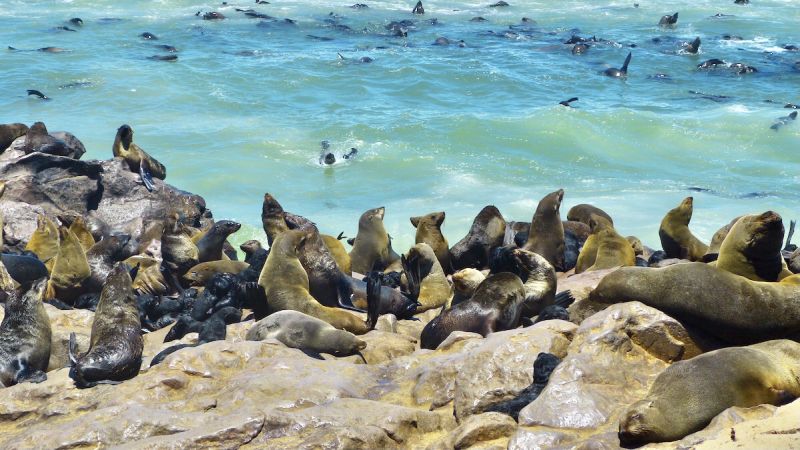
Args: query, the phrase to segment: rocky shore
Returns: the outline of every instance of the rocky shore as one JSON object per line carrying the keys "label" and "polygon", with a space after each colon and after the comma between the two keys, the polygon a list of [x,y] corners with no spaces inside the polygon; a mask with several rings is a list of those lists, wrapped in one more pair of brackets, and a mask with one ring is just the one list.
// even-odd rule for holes
{"label": "rocky shore", "polygon": [[[70,375],[69,340],[73,332],[80,353],[89,350],[95,312],[55,297],[44,304],[53,331],[47,379],[40,383],[24,382],[0,389],[0,447],[5,448],[350,448],[513,448],[620,448],[620,424],[632,404],[646,397],[659,376],[671,365],[729,345],[681,317],[681,321],[639,301],[605,300],[597,286],[618,268],[599,268],[574,274],[575,259],[588,238],[584,235],[570,269],[557,272],[557,291],[571,293],[567,320],[548,320],[483,335],[466,331],[454,331],[432,351],[420,347],[424,328],[449,305],[450,300],[414,316],[415,320],[400,320],[393,314],[382,314],[372,330],[358,336],[366,345],[359,354],[347,356],[312,355],[274,339],[248,341],[245,336],[255,323],[248,300],[241,301],[242,322],[227,324],[224,339],[198,344],[199,333],[190,332],[177,341],[163,342],[173,324],[145,332],[140,374],[121,383],[78,389]],[[124,233],[139,246],[147,247],[148,224],[175,215],[186,228],[207,229],[216,222],[201,196],[185,192],[154,177],[152,192],[122,157],[100,162],[79,160],[85,149],[70,133],[50,133],[71,148],[66,156],[25,150],[26,136],[18,137],[0,156],[0,181],[6,184],[0,200],[3,223],[3,254],[19,254],[25,250],[43,215],[54,221],[75,216],[107,226],[97,234]],[[674,442],[648,444],[645,448],[783,448],[800,443],[800,402],[787,397],[781,406],[726,407],[709,425]],[[542,352],[560,359],[539,395],[519,411],[518,419],[489,409],[518,395],[534,381],[534,363]],[[150,368],[150,362],[158,353],[177,344],[190,344]],[[189,299],[185,285],[177,293],[168,288],[157,299]],[[689,261],[658,258],[652,265],[685,264]],[[303,220],[283,215],[290,229]],[[800,374],[800,364],[793,360],[794,374]],[[636,256],[654,254],[650,248]],[[194,292],[197,302],[205,294]]]}

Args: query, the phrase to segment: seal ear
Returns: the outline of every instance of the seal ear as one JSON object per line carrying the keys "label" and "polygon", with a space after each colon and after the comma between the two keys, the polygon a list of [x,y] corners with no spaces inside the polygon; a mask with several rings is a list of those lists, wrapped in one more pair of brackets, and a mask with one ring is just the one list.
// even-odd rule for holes
{"label": "seal ear", "polygon": [[410,220],[412,224],[415,228],[419,228],[418,227],[421,217],[411,217]]}
{"label": "seal ear", "polygon": [[445,213],[443,210],[443,212],[436,214],[435,217],[436,225],[440,227],[445,219]]}

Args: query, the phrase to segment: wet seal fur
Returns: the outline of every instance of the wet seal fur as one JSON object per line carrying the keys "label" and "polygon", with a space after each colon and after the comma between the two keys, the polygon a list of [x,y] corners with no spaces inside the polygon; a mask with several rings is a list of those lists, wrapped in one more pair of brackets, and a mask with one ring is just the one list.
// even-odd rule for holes
{"label": "wet seal fur", "polygon": [[589,298],[593,301],[610,304],[632,301],[638,301],[661,311],[698,330],[733,344],[750,344],[772,339],[800,339],[800,274],[788,277],[778,282],[764,282],[754,281],[704,263],[697,262],[672,265],[664,268],[623,267],[606,276],[590,294]]}
{"label": "wet seal fur", "polygon": [[77,355],[77,344],[74,332],[70,335],[69,354],[71,368],[69,374],[78,388],[87,388],[102,384],[115,384],[134,377],[138,374],[142,361],[143,341],[137,300],[133,293],[131,276],[128,266],[118,262],[109,274],[101,294],[100,301],[95,312],[91,334],[89,351],[82,355]]}
{"label": "wet seal fur", "polygon": [[480,284],[471,298],[448,309],[444,309],[424,327],[421,334],[420,347],[426,349],[435,349],[454,331],[465,331],[478,333],[485,337],[489,333],[511,329],[518,327],[525,299],[525,292],[523,284],[519,277],[509,272],[504,272],[489,276]]}
{"label": "wet seal fur", "polygon": [[564,253],[565,243],[564,229],[559,210],[563,199],[564,190],[560,189],[547,195],[541,199],[533,216],[527,241],[523,247],[524,249],[541,255],[558,271],[565,271],[565,257]]}
{"label": "wet seal fur", "polygon": [[787,340],[775,340],[745,347],[726,348],[702,354],[688,360],[675,362],[658,375],[645,399],[633,404],[622,416],[619,426],[619,439],[623,446],[637,446],[652,442],[676,441],[705,427],[716,416],[729,407],[751,407],[762,404],[781,405],[800,396],[800,380],[797,374],[797,362],[800,358],[800,344]]}
{"label": "wet seal fur", "polygon": [[481,269],[487,266],[491,250],[495,247],[502,246],[506,227],[506,222],[498,209],[493,205],[488,205],[481,210],[474,220],[467,235],[450,249],[451,259],[454,270],[469,268]]}
{"label": "wet seal fur", "polygon": [[253,341],[261,341],[267,339],[276,339],[288,347],[319,353],[325,353],[337,356],[347,356],[355,354],[366,348],[367,344],[348,331],[338,330],[328,323],[324,321],[300,312],[291,310],[283,310],[275,313],[255,323],[248,331],[246,335],[246,340]]}
{"label": "wet seal fur", "polygon": [[717,260],[713,263],[719,268],[755,281],[777,281],[793,274],[786,267],[781,251],[783,244],[784,229],[781,216],[773,211],[768,211],[759,215],[746,215],[737,220],[721,244]]}
{"label": "wet seal fur", "polygon": [[0,383],[4,388],[25,381],[38,383],[47,380],[46,372],[49,362],[51,350],[51,326],[49,317],[43,305],[43,300],[47,282],[47,278],[41,278],[20,298],[13,292],[5,302],[5,315],[0,326]]}
{"label": "wet seal fur", "polygon": [[673,258],[688,259],[691,261],[702,261],[704,256],[708,250],[708,246],[702,242],[692,234],[688,227],[690,221],[693,213],[693,197],[686,197],[679,205],[668,212],[662,220],[659,230],[659,236],[664,250],[668,258]]}

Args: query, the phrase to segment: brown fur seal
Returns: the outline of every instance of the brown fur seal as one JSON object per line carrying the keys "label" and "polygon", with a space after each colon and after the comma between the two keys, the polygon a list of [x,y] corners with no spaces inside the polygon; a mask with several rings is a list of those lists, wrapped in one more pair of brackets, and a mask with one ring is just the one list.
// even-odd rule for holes
{"label": "brown fur seal", "polygon": [[591,300],[603,303],[614,303],[638,301],[655,308],[699,330],[731,343],[750,344],[770,339],[791,338],[800,338],[800,274],[788,277],[778,282],[759,282],[701,263],[684,263],[657,269],[637,267],[624,267],[604,277],[590,295]]}
{"label": "brown fur seal", "polygon": [[473,268],[482,269],[487,266],[491,250],[496,247],[502,246],[505,234],[506,222],[498,209],[493,204],[483,208],[475,218],[467,235],[453,246],[450,250],[452,265],[455,270],[466,268]]}
{"label": "brown fur seal", "polygon": [[552,265],[541,255],[522,249],[515,249],[511,252],[518,268],[514,272],[519,276],[523,282],[525,298],[522,308],[522,317],[532,317],[539,314],[545,308],[554,304],[557,285],[556,271]]}
{"label": "brown fur seal", "polygon": [[346,356],[356,354],[365,348],[367,344],[348,331],[338,330],[327,322],[300,312],[291,310],[284,310],[272,314],[254,324],[248,331],[246,335],[246,340],[257,341],[268,339],[276,339],[288,347],[319,353],[325,353],[337,356]]}
{"label": "brown fur seal", "polygon": [[59,249],[52,269],[46,297],[48,299],[55,298],[70,303],[80,294],[83,281],[90,277],[91,271],[86,255],[77,237],[65,227],[61,226],[59,230]]}
{"label": "brown fur seal", "polygon": [[140,175],[144,184],[151,192],[153,188],[151,176],[163,180],[166,178],[166,167],[133,142],[133,130],[129,125],[125,124],[118,129],[115,138],[112,150],[114,156],[123,158],[131,171]]}
{"label": "brown fur seal", "polygon": [[800,396],[800,379],[797,372],[797,362],[800,358],[800,344],[787,340],[776,340],[744,347],[725,348],[699,355],[688,360],[675,362],[657,377],[645,399],[633,404],[623,416],[619,425],[619,436],[621,444],[626,446],[641,445],[652,442],[676,441],[707,426],[711,420],[724,410],[734,406],[746,408],[764,404],[781,405]]}
{"label": "brown fur seal", "polygon": [[454,331],[465,331],[478,333],[484,336],[496,331],[508,330],[518,326],[525,297],[525,291],[521,280],[516,275],[506,272],[491,275],[483,281],[470,299],[453,306],[448,309],[443,309],[440,314],[425,326],[421,334],[420,347],[426,349],[435,349]]}
{"label": "brown fur seal", "polygon": [[264,250],[260,241],[256,240],[248,240],[241,244],[239,248],[245,253],[245,262],[249,264],[251,263],[251,259],[259,252]]}
{"label": "brown fur seal", "polygon": [[192,242],[189,230],[179,221],[177,212],[170,217],[165,226],[164,232],[161,242],[161,252],[164,260],[172,272],[178,275],[182,275],[192,267],[199,263],[199,251],[196,245]]}
{"label": "brown fur seal", "polygon": [[589,204],[579,204],[571,207],[567,214],[567,220],[572,221],[581,222],[587,225],[591,225],[589,221],[592,214],[605,218],[613,227],[613,220],[606,212],[601,209]]}
{"label": "brown fur seal", "polygon": [[20,123],[14,123],[10,124],[4,124],[0,125],[0,153],[4,152],[13,142],[15,140],[20,137],[25,135],[28,130],[27,125]]}
{"label": "brown fur seal", "polygon": [[427,243],[418,243],[407,252],[401,259],[408,282],[411,298],[418,303],[417,312],[423,312],[427,310],[440,307],[448,302],[452,296],[452,289],[432,248]]}
{"label": "brown fur seal", "polygon": [[70,150],[64,141],[51,136],[45,126],[43,122],[35,122],[27,131],[25,135],[25,141],[22,150],[27,154],[34,152],[38,152],[50,154],[58,156],[66,156],[70,154]]}
{"label": "brown fur seal", "polygon": [[46,380],[45,372],[48,366],[51,352],[51,327],[50,320],[43,305],[43,301],[47,280],[43,278],[34,283],[21,299],[13,291],[5,303],[5,315],[0,326],[0,385],[7,387],[24,381],[39,382]]}
{"label": "brown fur seal", "polygon": [[389,245],[389,237],[384,227],[383,222],[385,211],[384,206],[365,211],[360,217],[358,233],[353,244],[353,248],[349,254],[351,262],[351,268],[354,272],[365,274],[375,268],[382,270],[387,268],[395,260],[390,256]]}
{"label": "brown fur seal", "polygon": [[69,374],[79,388],[91,387],[101,383],[113,384],[132,378],[138,374],[142,361],[143,341],[137,301],[132,288],[132,280],[125,263],[118,263],[109,274],[96,309],[92,326],[89,351],[82,355],[77,355],[77,343],[73,332],[70,337],[69,355],[71,366]]}
{"label": "brown fur seal", "polygon": [[669,211],[662,220],[659,231],[662,247],[668,258],[673,258],[688,259],[692,261],[702,261],[704,255],[707,253],[708,247],[692,234],[688,227],[693,211],[693,197],[688,197],[683,200],[679,206]]}
{"label": "brown fur seal", "polygon": [[267,236],[269,246],[272,246],[274,241],[278,234],[289,229],[284,219],[284,211],[282,207],[272,195],[265,192],[262,207],[262,213],[261,215],[263,228]]}
{"label": "brown fur seal", "polygon": [[219,273],[226,273],[237,274],[249,268],[249,264],[240,261],[222,260],[203,262],[189,269],[183,277],[191,286],[203,286],[215,275]]}
{"label": "brown fur seal", "polygon": [[773,211],[768,211],[762,214],[742,216],[732,227],[720,246],[718,258],[714,263],[716,267],[755,281],[777,281],[792,274],[786,266],[781,253],[783,243],[784,229],[781,216]]}
{"label": "brown fur seal", "polygon": [[85,252],[87,252],[95,245],[95,241],[82,217],[79,216],[74,218],[74,219],[69,226],[69,231],[73,233],[78,240]]}
{"label": "brown fur seal", "polygon": [[589,220],[593,232],[586,241],[579,255],[575,270],[575,274],[589,271],[607,269],[620,266],[633,266],[636,262],[635,252],[628,239],[618,234],[611,223],[605,217],[594,215]]}
{"label": "brown fur seal", "polygon": [[564,193],[563,189],[558,190],[545,196],[539,203],[532,219],[528,239],[523,248],[545,257],[557,271],[565,271],[564,256],[565,243],[564,230],[559,211]]}
{"label": "brown fur seal", "polygon": [[130,235],[116,234],[105,237],[99,242],[92,246],[86,253],[87,262],[90,268],[90,276],[83,283],[83,290],[86,292],[100,292],[107,277],[116,262],[122,259],[126,250],[125,247],[130,239]]}
{"label": "brown fur seal", "polygon": [[428,214],[423,216],[411,217],[410,220],[412,224],[416,229],[415,244],[426,243],[432,248],[443,270],[447,273],[453,273],[450,258],[450,251],[448,242],[441,232],[441,228],[442,224],[445,219],[445,212],[441,211]]}
{"label": "brown fur seal", "polygon": [[450,304],[446,306],[449,307],[471,298],[477,288],[486,277],[481,271],[471,268],[467,268],[458,271],[452,275],[454,294]]}
{"label": "brown fur seal", "polygon": [[198,251],[199,262],[217,261],[223,259],[223,247],[226,239],[232,234],[239,230],[241,226],[239,223],[228,220],[221,220],[214,223],[210,229],[205,232],[196,240],[196,244]]}
{"label": "brown fur seal", "polygon": [[37,215],[37,228],[31,236],[24,250],[33,252],[47,267],[48,271],[51,271],[54,263],[54,259],[58,252],[59,246],[59,240],[58,227],[54,222],[44,215]]}
{"label": "brown fur seal", "polygon": [[263,287],[268,301],[268,307],[271,312],[291,309],[316,317],[329,323],[338,329],[343,329],[356,334],[363,334],[371,329],[368,324],[353,313],[339,309],[327,307],[320,304],[309,292],[309,278],[298,257],[298,253],[303,246],[306,240],[312,237],[307,230],[288,230],[277,235],[258,281],[259,285]]}
{"label": "brown fur seal", "polygon": [[346,275],[351,275],[352,273],[350,257],[341,241],[335,237],[324,234],[323,233],[321,236],[325,245],[336,262],[339,269]]}
{"label": "brown fur seal", "polygon": [[708,247],[707,251],[702,260],[704,262],[711,262],[716,260],[722,243],[732,227],[742,216],[738,216],[715,232]]}
{"label": "brown fur seal", "polygon": [[132,283],[132,287],[136,293],[140,294],[161,295],[168,293],[167,283],[161,270],[161,259],[147,254],[141,254],[130,257],[123,262],[132,267],[138,267],[136,275]]}

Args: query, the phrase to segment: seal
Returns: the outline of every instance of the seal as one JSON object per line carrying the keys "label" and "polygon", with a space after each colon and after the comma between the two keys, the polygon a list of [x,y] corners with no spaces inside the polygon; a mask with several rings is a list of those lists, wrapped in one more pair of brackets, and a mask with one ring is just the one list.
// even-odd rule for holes
{"label": "seal", "polygon": [[261,341],[267,339],[276,339],[288,347],[319,353],[325,353],[337,356],[347,356],[355,354],[366,348],[367,344],[348,331],[338,330],[327,322],[300,312],[291,310],[277,312],[255,323],[248,331],[246,335],[246,340],[253,341]]}
{"label": "seal", "polygon": [[46,380],[46,372],[49,362],[51,350],[51,326],[49,317],[43,305],[43,299],[47,284],[47,278],[40,278],[20,299],[15,292],[11,292],[5,304],[5,315],[0,326],[0,383],[4,387],[27,381],[38,383]]}
{"label": "seal", "polygon": [[525,388],[514,398],[490,405],[484,412],[499,412],[508,415],[517,420],[520,411],[526,406],[534,401],[539,396],[546,386],[552,373],[561,361],[558,357],[550,353],[540,352],[533,364],[533,379],[531,385]]}
{"label": "seal", "polygon": [[448,241],[443,235],[441,231],[442,224],[445,219],[445,212],[434,212],[423,216],[411,217],[410,220],[412,224],[416,229],[415,240],[415,244],[426,243],[432,248],[443,270],[448,274],[453,273],[450,257],[450,253]]}
{"label": "seal", "polygon": [[82,291],[89,292],[100,292],[107,277],[116,262],[121,260],[124,256],[126,246],[130,238],[130,235],[124,234],[115,234],[103,238],[102,240],[91,247],[86,253],[86,259],[90,269],[90,276],[82,282]]}
{"label": "seal", "polygon": [[606,276],[590,294],[589,299],[602,303],[614,303],[638,301],[657,309],[698,330],[732,344],[750,344],[772,339],[792,338],[797,339],[800,335],[800,274],[785,278],[779,282],[758,282],[703,263],[696,262],[672,265],[662,268],[623,267]]}
{"label": "seal", "polygon": [[214,260],[216,261],[203,262],[189,269],[183,277],[192,286],[202,286],[214,276],[219,273],[224,273],[239,274],[251,266],[245,262],[226,260]]}
{"label": "seal", "polygon": [[[152,367],[158,364],[171,354],[181,349],[189,347],[196,347],[211,342],[225,339],[227,330],[226,325],[232,323],[238,323],[241,319],[241,311],[233,307],[224,307],[216,312],[203,322],[195,322],[191,332],[198,332],[198,341],[194,344],[181,344],[169,347],[158,353],[151,361],[149,366]],[[178,326],[179,320],[170,331],[171,332]],[[171,340],[168,334],[164,342]]]}
{"label": "seal", "polygon": [[672,27],[677,24],[678,18],[678,12],[677,12],[672,15],[663,15],[659,21],[659,25],[663,27]]}
{"label": "seal", "polygon": [[417,14],[421,15],[425,13],[423,5],[421,1],[422,0],[419,0],[414,7],[412,11],[412,14]]}
{"label": "seal", "polygon": [[267,251],[262,246],[261,242],[257,240],[248,240],[241,244],[239,248],[245,253],[245,258],[244,262],[251,264],[252,259],[257,257],[258,254]]}
{"label": "seal", "polygon": [[161,253],[170,270],[175,274],[182,275],[192,267],[199,263],[199,250],[190,237],[190,231],[179,220],[178,213],[174,213],[167,219],[161,241]]}
{"label": "seal", "polygon": [[574,221],[583,223],[591,227],[590,221],[592,213],[605,219],[613,226],[613,221],[610,215],[601,209],[589,204],[579,204],[574,206],[567,212],[567,221]]}
{"label": "seal", "polygon": [[334,259],[340,271],[348,276],[352,274],[351,263],[349,255],[339,238],[324,234],[321,234],[322,239],[329,252]]}
{"label": "seal", "polygon": [[618,69],[614,68],[610,68],[606,69],[603,73],[605,76],[617,78],[626,78],[627,76],[628,66],[630,62],[632,57],[632,53],[630,51],[626,58],[622,67]]}
{"label": "seal", "polygon": [[20,123],[14,123],[10,124],[0,124],[0,153],[4,152],[13,142],[13,141],[27,133],[28,129],[27,125]]}
{"label": "seal", "polygon": [[525,298],[522,307],[521,318],[531,318],[547,307],[554,304],[557,284],[556,272],[552,265],[541,255],[523,249],[508,247],[499,247],[494,250],[490,264],[491,273],[509,272],[518,276],[524,284]]}
{"label": "seal", "polygon": [[82,217],[77,215],[68,218],[66,217],[59,216],[59,220],[64,224],[68,226],[69,231],[74,234],[84,251],[87,252],[96,244],[95,240]]}
{"label": "seal", "polygon": [[443,308],[439,315],[429,322],[423,329],[421,334],[420,347],[426,349],[435,349],[454,331],[465,331],[478,333],[485,337],[490,333],[515,328],[519,325],[523,304],[525,300],[525,292],[522,281],[516,275],[506,272],[496,274],[492,274],[481,283],[471,298],[448,309]]}
{"label": "seal", "polygon": [[688,259],[691,261],[701,261],[708,250],[708,246],[702,242],[692,234],[688,227],[693,211],[693,197],[686,197],[677,207],[669,211],[662,220],[659,229],[659,236],[661,241],[662,247],[668,258],[673,258]]}
{"label": "seal", "polygon": [[26,245],[25,250],[33,253],[43,262],[49,271],[51,271],[59,248],[59,236],[58,227],[54,222],[44,215],[37,215],[37,226]]}
{"label": "seal", "polygon": [[411,294],[405,294],[384,284],[384,274],[374,271],[367,274],[366,281],[358,280],[351,277],[345,277],[344,283],[340,288],[340,295],[344,298],[350,298],[353,304],[357,307],[365,310],[369,308],[369,304],[367,298],[369,281],[375,283],[379,288],[376,298],[379,305],[377,308],[380,315],[387,314],[391,314],[400,320],[406,319],[413,320],[418,304],[417,302],[408,297]]}
{"label": "seal", "polygon": [[27,131],[25,135],[25,141],[22,149],[27,155],[33,152],[37,152],[61,156],[66,156],[70,154],[70,150],[64,141],[51,136],[43,122],[35,122]]}
{"label": "seal", "polygon": [[91,276],[91,271],[86,254],[76,236],[67,228],[62,226],[58,229],[60,245],[51,270],[46,297],[48,299],[58,298],[59,300],[71,303],[82,293],[82,283]]}
{"label": "seal", "polygon": [[633,405],[623,414],[619,424],[619,439],[622,446],[637,446],[653,442],[676,441],[707,426],[713,418],[726,409],[734,406],[746,408],[764,404],[781,405],[800,396],[800,380],[797,376],[797,362],[800,357],[800,344],[787,340],[774,340],[745,347],[724,348],[699,355],[690,359],[673,363],[657,376],[646,397]]}
{"label": "seal", "polygon": [[383,222],[385,211],[384,206],[364,211],[359,220],[358,233],[354,241],[352,251],[349,253],[352,271],[365,274],[374,268],[385,269],[395,260],[390,258],[389,243],[389,237],[384,227]]}
{"label": "seal", "polygon": [[706,252],[702,259],[703,262],[710,262],[715,261],[718,257],[719,250],[723,241],[733,226],[742,216],[737,216],[728,223],[715,232],[713,236]]}
{"label": "seal", "polygon": [[450,250],[452,265],[454,270],[469,268],[483,269],[488,264],[491,248],[502,246],[505,234],[506,222],[498,209],[493,205],[488,205],[481,210],[474,220],[466,236],[454,245]]}
{"label": "seal", "polygon": [[564,193],[563,188],[547,195],[541,199],[533,216],[527,241],[522,248],[542,256],[558,271],[564,271],[564,255],[565,243],[564,230],[559,211]]}
{"label": "seal", "polygon": [[339,309],[327,307],[320,304],[309,292],[309,278],[298,257],[298,253],[307,239],[313,238],[309,232],[304,230],[288,230],[277,235],[258,281],[258,285],[263,287],[268,303],[268,309],[272,312],[284,310],[292,310],[299,311],[327,322],[339,329],[343,329],[356,334],[364,334],[370,330],[377,318],[370,319],[371,323],[366,323],[353,313]]}
{"label": "seal", "polygon": [[129,125],[125,124],[118,128],[112,149],[114,157],[122,157],[125,161],[131,171],[140,175],[142,182],[149,191],[153,191],[154,187],[152,177],[164,180],[166,177],[166,169],[164,165],[159,162],[133,142],[133,130]]}
{"label": "seal", "polygon": [[633,266],[636,262],[636,255],[630,241],[616,232],[612,223],[602,216],[592,215],[589,221],[592,233],[582,247],[575,269],[576,274],[588,271],[607,269],[619,266]]}
{"label": "seal", "polygon": [[49,273],[46,266],[39,259],[34,256],[26,255],[19,255],[3,253],[0,256],[0,260],[11,278],[18,283],[25,290],[29,289],[34,281],[44,277],[48,277]]}
{"label": "seal", "polygon": [[127,267],[124,263],[117,263],[109,274],[100,296],[100,300],[95,312],[91,334],[89,351],[82,355],[77,354],[77,344],[74,331],[70,336],[69,355],[71,368],[69,374],[78,388],[89,388],[101,383],[114,384],[132,378],[138,374],[142,361],[143,341],[137,301],[132,288],[132,280]]}
{"label": "seal", "polygon": [[239,230],[241,226],[239,223],[228,220],[221,220],[216,222],[205,232],[196,238],[195,243],[198,249],[199,263],[221,260],[223,259],[223,247],[226,239],[232,234]]}
{"label": "seal", "polygon": [[471,268],[467,268],[458,271],[452,275],[454,294],[450,305],[447,305],[448,308],[471,298],[477,288],[486,277],[481,271]]}
{"label": "seal", "polygon": [[410,294],[410,298],[418,303],[417,312],[423,312],[430,309],[441,307],[450,300],[453,294],[444,272],[432,248],[427,243],[418,243],[408,251],[407,255],[401,257],[403,269],[408,281],[408,287]]}
{"label": "seal", "polygon": [[718,258],[715,263],[717,268],[757,281],[777,281],[793,274],[788,269],[781,252],[783,245],[784,228],[781,216],[773,211],[768,211],[759,215],[750,215],[742,216],[733,226],[721,244]]}
{"label": "seal", "polygon": [[265,193],[263,202],[261,215],[263,228],[267,236],[269,246],[271,246],[276,236],[281,232],[290,229],[297,229],[305,225],[314,223],[305,218],[285,211],[277,200],[270,193]]}

